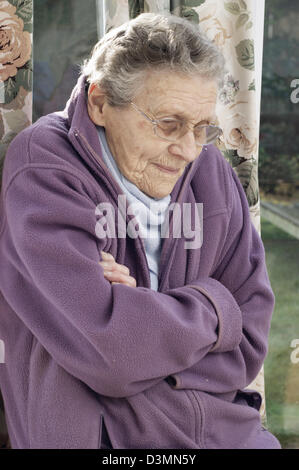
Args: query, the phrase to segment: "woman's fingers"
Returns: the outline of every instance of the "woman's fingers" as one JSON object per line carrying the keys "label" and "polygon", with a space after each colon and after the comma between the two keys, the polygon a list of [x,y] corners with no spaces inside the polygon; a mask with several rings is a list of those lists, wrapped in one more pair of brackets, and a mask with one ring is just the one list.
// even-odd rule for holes
{"label": "woman's fingers", "polygon": [[120,264],[115,261],[113,256],[109,253],[103,252],[102,250],[101,254],[102,254],[103,261],[99,261],[99,263],[102,267],[104,271],[104,277],[106,278],[113,284],[119,283],[127,285],[131,287],[136,287],[137,284],[135,279],[130,275],[130,271],[128,267]]}
{"label": "woman's fingers", "polygon": [[103,260],[107,261],[111,260],[115,261],[113,255],[110,253],[106,253],[108,252],[101,251],[101,253]]}
{"label": "woman's fingers", "polygon": [[129,274],[129,268],[116,262],[113,256],[109,253],[108,253],[101,251],[103,261],[100,262],[101,265],[106,268],[107,267],[112,266],[111,268],[112,270],[119,269],[124,272],[124,273]]}
{"label": "woman's fingers", "polygon": [[119,264],[114,261],[108,262],[110,261],[103,261],[98,263],[103,267],[104,270],[109,271],[120,271],[128,275],[130,274],[129,268],[124,265]]}
{"label": "woman's fingers", "polygon": [[116,282],[121,283],[127,285],[131,287],[136,287],[136,279],[131,276],[125,274],[119,271],[104,271],[104,276],[111,282]]}

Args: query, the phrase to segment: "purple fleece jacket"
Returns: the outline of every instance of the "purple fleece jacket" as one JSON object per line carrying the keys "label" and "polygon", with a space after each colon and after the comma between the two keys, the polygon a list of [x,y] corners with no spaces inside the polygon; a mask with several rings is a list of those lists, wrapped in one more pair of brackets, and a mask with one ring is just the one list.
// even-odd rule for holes
{"label": "purple fleece jacket", "polygon": [[[97,220],[96,205],[109,200],[115,207],[120,189],[103,162],[97,130],[87,114],[85,77],[81,75],[63,112],[48,114],[20,133],[11,143],[6,156],[1,197],[0,257],[0,338],[5,342],[5,363],[0,365],[0,384],[4,400],[8,429],[12,448],[153,448],[211,449],[220,448],[281,448],[277,439],[261,426],[259,411],[261,397],[257,392],[244,390],[259,372],[267,352],[267,343],[274,299],[267,272],[263,244],[251,221],[245,193],[234,171],[216,147],[208,147],[188,166],[171,193],[171,202],[203,202],[203,245],[199,248],[186,250],[184,237],[174,237],[164,238],[161,252],[158,291],[152,290],[146,256],[141,238],[97,238],[95,231]],[[112,253],[118,263],[128,266],[137,283],[136,288],[108,282],[99,263],[101,250]]]}

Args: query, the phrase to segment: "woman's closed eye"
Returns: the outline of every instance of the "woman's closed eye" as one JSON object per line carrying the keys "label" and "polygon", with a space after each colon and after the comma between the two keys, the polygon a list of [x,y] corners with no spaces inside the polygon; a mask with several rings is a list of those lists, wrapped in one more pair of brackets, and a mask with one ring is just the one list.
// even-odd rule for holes
{"label": "woman's closed eye", "polygon": [[181,130],[183,126],[183,122],[179,120],[168,118],[166,118],[162,120],[159,120],[158,126],[165,135],[170,135],[177,134]]}

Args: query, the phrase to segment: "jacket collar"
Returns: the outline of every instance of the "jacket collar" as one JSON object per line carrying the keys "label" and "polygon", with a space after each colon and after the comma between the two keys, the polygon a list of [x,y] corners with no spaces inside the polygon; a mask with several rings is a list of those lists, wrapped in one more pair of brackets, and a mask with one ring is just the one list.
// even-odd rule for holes
{"label": "jacket collar", "polygon": [[[102,155],[102,151],[96,127],[88,115],[87,104],[87,95],[88,83],[85,76],[81,74],[72,92],[64,110],[64,114],[67,118],[69,130],[68,137],[79,153],[84,160],[92,170],[96,177],[103,176],[109,179],[118,195],[121,191],[116,181],[112,180],[108,169],[104,162]],[[171,192],[171,202],[178,201],[183,201],[185,197],[187,189],[193,176],[197,169],[203,156],[204,152],[202,151],[198,158],[188,165]]]}

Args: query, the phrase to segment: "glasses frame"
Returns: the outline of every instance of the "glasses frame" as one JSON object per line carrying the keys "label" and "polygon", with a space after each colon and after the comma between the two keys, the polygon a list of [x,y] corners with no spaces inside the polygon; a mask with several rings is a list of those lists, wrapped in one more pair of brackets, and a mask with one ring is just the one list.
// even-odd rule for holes
{"label": "glasses frame", "polygon": [[[130,103],[134,108],[137,111],[147,119],[153,125],[154,133],[157,137],[163,140],[170,142],[176,142],[177,139],[168,139],[167,137],[163,137],[157,134],[157,130],[156,130],[159,123],[165,121],[165,119],[153,119],[150,117],[138,107],[135,103],[131,101]],[[199,144],[195,141],[196,146],[200,148],[204,146],[210,145],[214,143],[220,136],[223,132],[221,128],[214,123],[210,123],[212,124],[205,124],[199,127],[211,127],[219,130],[219,134],[211,143],[205,144]],[[184,121],[185,123],[185,127],[190,129],[190,126],[186,125],[186,121]],[[180,121],[177,119],[172,119],[175,121]],[[181,136],[182,137],[185,135],[187,131]],[[197,126],[198,125],[194,125],[193,128]]]}

